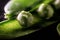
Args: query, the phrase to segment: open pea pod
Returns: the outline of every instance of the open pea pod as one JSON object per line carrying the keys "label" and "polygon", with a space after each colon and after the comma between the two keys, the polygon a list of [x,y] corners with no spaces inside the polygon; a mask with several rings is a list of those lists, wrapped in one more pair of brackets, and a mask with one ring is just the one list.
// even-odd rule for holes
{"label": "open pea pod", "polygon": [[[16,38],[16,37],[20,37],[21,36],[27,35],[29,34],[32,33],[41,29],[41,27],[46,27],[56,22],[56,21],[46,21],[46,22],[44,21],[44,23],[39,23],[41,25],[38,27],[36,26],[36,29],[34,25],[34,23],[36,25],[36,23],[40,22],[41,21],[41,19],[33,15],[30,14],[29,12],[23,12],[18,15],[20,17],[18,21],[17,19],[12,19],[12,20],[5,20],[5,21],[0,22],[0,38],[10,39],[9,38]],[[30,18],[33,17],[33,20]],[[25,17],[28,17],[28,18],[25,18]],[[21,18],[24,20],[21,20]],[[31,19],[31,20],[28,20],[28,19]],[[23,19],[22,17],[24,17]],[[21,23],[20,21],[22,21]],[[25,22],[25,25],[24,25]],[[25,21],[25,20],[27,20]],[[26,21],[28,21],[26,22]],[[31,22],[33,22],[31,23]],[[29,24],[27,25],[27,24]],[[30,25],[30,24],[32,24]],[[20,16],[19,15],[20,15]],[[25,19],[24,18],[25,18]],[[23,25],[22,24],[23,24]],[[33,26],[32,25],[33,25]],[[8,38],[7,37],[8,37]]]}
{"label": "open pea pod", "polygon": [[[36,24],[36,23],[41,21],[39,17],[36,17],[37,15],[36,16],[32,15],[33,18],[33,21],[30,15],[31,13],[27,13],[27,14],[25,13],[24,14],[26,14],[26,15],[21,16],[23,13],[22,14],[21,13],[19,14],[19,12],[21,12],[22,10],[25,10],[25,8],[29,7],[35,3],[37,3],[40,2],[40,0],[12,0],[8,2],[4,9],[5,9],[5,13],[10,16],[9,18],[12,18],[15,17],[15,19],[9,19],[9,20],[8,19],[5,21],[0,22],[0,38],[6,38],[6,39],[9,39],[7,37],[9,37],[9,38],[15,38],[15,37],[23,36],[31,33],[41,29],[40,28],[37,28],[35,29],[33,28],[35,26],[31,27],[33,24]],[[48,22],[45,22],[41,24],[44,27],[48,26],[56,22],[56,21],[48,21]],[[47,2],[47,4],[50,3],[49,0],[48,1],[47,0],[41,0],[41,1],[44,1]],[[18,17],[19,20],[16,19],[17,17],[16,15],[18,15],[19,16],[20,15],[21,18]],[[24,20],[21,22],[21,18],[24,18]],[[28,24],[29,27],[26,27],[27,25],[26,23],[30,23]],[[20,25],[25,23],[26,25]],[[32,20],[32,24],[31,24],[31,20]],[[36,19],[37,18],[37,21],[35,21]],[[26,16],[28,14],[29,16]],[[29,20],[29,18],[31,19]],[[37,4],[35,5],[36,6]],[[24,22],[27,21],[27,22]],[[34,8],[34,6],[33,7]],[[43,3],[43,2],[42,2]],[[16,16],[16,17],[15,16]],[[36,18],[35,17],[36,17]],[[30,22],[29,22],[30,21]],[[49,23],[49,24],[48,24]],[[31,24],[31,25],[30,24]],[[44,25],[44,26],[43,25]],[[26,27],[26,28],[25,27]]]}

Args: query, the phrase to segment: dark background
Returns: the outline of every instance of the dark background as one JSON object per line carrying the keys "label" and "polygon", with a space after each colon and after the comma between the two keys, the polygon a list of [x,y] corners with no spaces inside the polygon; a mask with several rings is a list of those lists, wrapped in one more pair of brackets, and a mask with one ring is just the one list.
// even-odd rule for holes
{"label": "dark background", "polygon": [[[48,40],[46,39],[51,40],[59,40],[60,38],[57,32],[56,27],[59,22],[55,23],[48,27],[44,28],[43,29],[33,33],[25,36],[12,39],[9,39],[10,40]],[[4,18],[4,14],[3,16],[4,12],[4,8],[5,4],[10,0],[0,0],[0,21],[6,20]],[[2,39],[1,38],[1,40],[2,40]],[[7,39],[7,40],[8,40],[8,39]]]}

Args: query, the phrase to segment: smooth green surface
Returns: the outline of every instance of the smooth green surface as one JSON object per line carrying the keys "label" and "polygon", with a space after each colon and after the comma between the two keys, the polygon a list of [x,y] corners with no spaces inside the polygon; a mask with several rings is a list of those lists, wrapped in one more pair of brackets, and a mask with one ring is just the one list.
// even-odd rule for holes
{"label": "smooth green surface", "polygon": [[[9,38],[21,37],[20,36],[23,36],[28,34],[30,34],[41,29],[42,28],[32,29],[32,27],[31,28],[25,29],[26,30],[22,29],[22,26],[21,25],[20,26],[17,20],[10,20],[0,24],[0,38],[10,39]],[[44,24],[41,24],[44,25],[44,27],[48,26],[56,22],[54,21],[51,22],[51,21],[50,22],[45,22]],[[51,23],[47,25],[47,23]],[[45,24],[45,25],[44,24]]]}
{"label": "smooth green surface", "polygon": [[9,33],[15,31],[13,30],[21,29],[22,28],[20,24],[19,24],[17,20],[9,20],[0,24],[0,33],[1,31],[0,35],[2,33]]}

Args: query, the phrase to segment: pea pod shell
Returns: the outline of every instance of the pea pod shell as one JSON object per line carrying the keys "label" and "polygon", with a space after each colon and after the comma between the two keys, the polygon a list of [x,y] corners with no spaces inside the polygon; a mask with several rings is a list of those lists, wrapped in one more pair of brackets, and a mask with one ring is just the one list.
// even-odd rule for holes
{"label": "pea pod shell", "polygon": [[[4,39],[2,38],[7,39],[9,39],[19,37],[27,35],[32,33],[41,29],[42,28],[32,29],[30,28],[26,30],[27,29],[23,30],[25,29],[22,30],[22,26],[20,25],[16,19],[14,20],[9,20],[2,22],[0,22],[0,39]],[[56,22],[55,21],[51,21],[47,23],[52,23],[47,25],[46,23],[48,22],[46,22],[43,24],[41,24],[45,26],[43,27],[48,26],[52,24]]]}
{"label": "pea pod shell", "polygon": [[26,30],[22,29],[22,27],[16,19],[12,20],[8,20],[1,22],[0,23],[0,39],[4,39],[2,38],[6,39],[15,38],[21,36],[27,35],[38,30],[39,29],[30,29]]}

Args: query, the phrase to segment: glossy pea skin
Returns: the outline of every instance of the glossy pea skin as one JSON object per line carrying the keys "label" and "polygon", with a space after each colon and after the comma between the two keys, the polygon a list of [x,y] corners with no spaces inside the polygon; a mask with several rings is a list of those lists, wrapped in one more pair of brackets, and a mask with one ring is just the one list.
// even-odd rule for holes
{"label": "glossy pea skin", "polygon": [[[22,31],[22,27],[16,19],[12,20],[8,20],[7,18],[7,21],[1,22],[0,25],[0,38],[2,38],[9,39],[6,37],[13,38],[26,35],[31,33],[39,29],[31,29],[33,30],[29,29],[24,31],[23,29]],[[34,3],[40,0],[16,0],[18,1],[14,0],[16,1],[10,1],[6,4],[4,8],[5,14],[9,15],[9,18],[12,18],[15,16],[15,12],[17,14],[19,12],[25,9],[25,8],[30,6]],[[11,17],[11,16],[12,16],[13,17]]]}
{"label": "glossy pea skin", "polygon": [[18,14],[17,19],[19,22],[21,26],[22,24],[23,28],[27,28],[30,27],[35,24],[41,21],[43,19],[39,19],[41,18],[36,15],[32,15],[30,12],[22,11]]}
{"label": "glossy pea skin", "polygon": [[39,16],[46,19],[49,19],[53,16],[54,12],[53,7],[52,9],[51,5],[47,5],[43,3],[44,4],[41,4],[37,11],[38,11]]}

